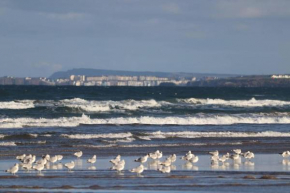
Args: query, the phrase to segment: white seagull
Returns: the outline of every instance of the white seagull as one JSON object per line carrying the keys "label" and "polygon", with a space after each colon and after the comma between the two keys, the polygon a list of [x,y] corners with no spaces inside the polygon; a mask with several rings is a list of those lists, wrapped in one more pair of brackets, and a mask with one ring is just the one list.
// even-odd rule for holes
{"label": "white seagull", "polygon": [[149,156],[149,154],[148,154],[144,156],[134,160],[136,162],[145,163],[147,160]]}
{"label": "white seagull", "polygon": [[135,168],[134,168],[131,170],[129,171],[135,173],[140,174],[144,171],[144,167],[141,163],[141,165]]}
{"label": "white seagull", "polygon": [[78,158],[80,158],[83,154],[83,152],[81,151],[77,152],[75,152],[74,155]]}
{"label": "white seagull", "polygon": [[75,166],[75,165],[74,161],[72,161],[63,165],[67,168],[69,169],[67,170],[72,170]]}
{"label": "white seagull", "polygon": [[14,175],[18,172],[19,168],[19,164],[17,162],[14,166],[9,169],[4,172],[6,172],[10,173]]}
{"label": "white seagull", "polygon": [[92,163],[92,164],[96,162],[96,155],[93,156],[93,157],[87,160],[88,163]]}
{"label": "white seagull", "polygon": [[160,171],[162,173],[170,173],[171,171],[171,167],[169,166],[165,166],[157,170]]}

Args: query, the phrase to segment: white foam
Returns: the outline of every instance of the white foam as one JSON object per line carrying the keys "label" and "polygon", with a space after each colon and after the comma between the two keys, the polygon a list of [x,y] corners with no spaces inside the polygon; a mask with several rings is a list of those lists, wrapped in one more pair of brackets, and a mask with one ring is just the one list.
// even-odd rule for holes
{"label": "white foam", "polygon": [[15,142],[0,142],[0,146],[17,146]]}
{"label": "white foam", "polygon": [[132,136],[133,135],[129,132],[127,133],[116,133],[100,134],[61,134],[62,137],[64,137],[72,139],[89,139],[106,138],[111,139],[126,138],[130,139]]}
{"label": "white foam", "polygon": [[22,100],[18,101],[14,101],[0,102],[0,109],[27,109],[36,107],[34,105],[34,101],[32,100]]}
{"label": "white foam", "polygon": [[158,102],[155,100],[142,100],[138,101],[134,100],[112,101],[91,101],[78,98],[73,98],[75,99],[69,99],[61,100],[60,103],[65,106],[68,107],[73,108],[77,108],[81,109],[85,111],[92,112],[112,111],[115,110],[129,110],[134,111],[143,108],[147,108],[160,107],[164,102]]}
{"label": "white foam", "polygon": [[36,138],[38,137],[38,134],[29,134],[29,136]]}
{"label": "white foam", "polygon": [[204,146],[211,145],[209,146],[222,145],[240,145],[243,143],[241,142],[234,142],[230,143],[175,143],[157,144],[119,144],[98,145],[74,145],[74,147],[78,147],[93,148],[109,148],[113,147],[124,148],[140,148],[157,147],[172,147],[189,146]]}
{"label": "white foam", "polygon": [[107,125],[107,124],[120,125],[140,124],[153,125],[221,125],[244,124],[290,124],[290,119],[289,115],[281,114],[277,113],[272,115],[270,114],[255,114],[221,115],[210,114],[204,115],[199,115],[187,117],[153,117],[149,116],[135,117],[121,117],[117,118],[97,119],[92,119],[88,116],[84,115],[80,117],[72,117],[68,118],[64,117],[52,119],[47,119],[41,118],[37,119],[33,118],[4,118],[0,119],[0,128],[12,128],[35,127],[75,127],[81,124],[96,125],[102,124]]}
{"label": "white foam", "polygon": [[254,98],[253,98],[249,100],[232,100],[214,99],[206,98],[208,99],[191,98],[187,98],[189,99],[177,99],[178,102],[188,103],[198,105],[219,105],[226,106],[245,107],[263,107],[270,106],[268,107],[283,106],[288,106],[290,105],[290,101],[272,100],[257,100]]}
{"label": "white foam", "polygon": [[0,139],[4,138],[6,136],[1,134],[0,135]]}
{"label": "white foam", "polygon": [[229,132],[231,131],[223,132],[200,132],[190,131],[170,132],[163,132],[159,131],[155,132],[149,133],[145,133],[149,139],[172,138],[231,138],[233,137],[238,138],[257,137],[290,137],[290,133],[288,132],[277,132],[273,131],[255,132]]}

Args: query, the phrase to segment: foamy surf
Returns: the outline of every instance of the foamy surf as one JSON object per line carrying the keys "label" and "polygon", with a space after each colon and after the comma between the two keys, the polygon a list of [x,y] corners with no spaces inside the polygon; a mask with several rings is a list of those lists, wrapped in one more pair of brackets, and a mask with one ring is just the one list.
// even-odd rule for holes
{"label": "foamy surf", "polygon": [[130,133],[119,133],[97,134],[62,134],[61,137],[72,139],[94,139],[101,138],[112,139],[116,139],[120,140],[121,139],[127,142],[130,142],[136,139],[140,139],[140,140],[144,139],[141,137],[146,137],[146,140],[158,139],[175,138],[192,138],[190,139],[199,138],[252,138],[275,137],[290,137],[290,132],[262,131],[264,132],[235,132],[231,131],[219,132],[203,132],[189,131],[167,132],[155,131],[157,132],[135,133],[134,135]]}
{"label": "foamy surf", "polygon": [[0,128],[12,128],[35,127],[76,127],[83,124],[84,125],[134,125],[132,124],[141,125],[222,125],[245,124],[290,124],[290,119],[289,115],[281,114],[246,114],[226,115],[222,115],[208,114],[206,115],[201,115],[182,117],[153,117],[149,116],[133,117],[123,117],[102,119],[92,118],[88,116],[84,115],[80,117],[72,117],[68,118],[64,117],[52,119],[40,118],[4,118],[0,119]]}
{"label": "foamy surf", "polygon": [[279,107],[284,106],[288,106],[290,105],[290,101],[274,100],[257,100],[254,98],[253,98],[249,100],[232,100],[214,99],[206,98],[208,99],[191,98],[187,98],[189,99],[177,99],[177,101],[183,103],[187,103],[197,105],[219,105],[224,106],[243,107],[275,107],[275,106]]}
{"label": "foamy surf", "polygon": [[32,100],[22,100],[18,101],[14,101],[0,102],[0,109],[27,109],[36,107],[34,105],[34,101]]}

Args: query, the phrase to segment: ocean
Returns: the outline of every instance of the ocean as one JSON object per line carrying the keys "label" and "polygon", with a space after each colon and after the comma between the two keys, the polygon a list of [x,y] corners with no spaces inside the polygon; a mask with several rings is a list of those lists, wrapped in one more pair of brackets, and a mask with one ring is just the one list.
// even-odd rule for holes
{"label": "ocean", "polygon": [[[109,159],[119,154],[132,159],[156,150],[162,151],[165,156],[175,153],[179,156],[183,155],[190,150],[198,155],[206,156],[209,151],[219,150],[221,154],[229,152],[233,149],[240,148],[244,151],[252,151],[261,156],[277,154],[285,150],[289,150],[290,144],[290,90],[283,88],[218,88],[186,87],[77,87],[13,86],[0,86],[0,160],[7,161],[20,154],[35,154],[39,156],[46,154],[62,154],[68,160],[73,158],[73,153],[80,150],[84,152],[84,157],[87,158],[95,154],[104,159]],[[170,178],[176,183],[180,183],[176,173],[174,178]],[[158,190],[170,190],[166,185]],[[128,187],[124,190],[136,190],[133,186]],[[208,173],[200,173],[198,175],[208,175]],[[217,179],[220,174],[214,173]],[[145,187],[141,190],[152,190]],[[224,193],[224,185],[220,190]],[[210,182],[206,180],[198,183]],[[104,172],[105,168],[99,168]],[[183,171],[177,169],[177,173]],[[230,187],[228,191],[234,191]],[[207,170],[205,165],[203,171]],[[236,182],[232,179],[231,183]],[[245,173],[239,173],[238,176]]]}

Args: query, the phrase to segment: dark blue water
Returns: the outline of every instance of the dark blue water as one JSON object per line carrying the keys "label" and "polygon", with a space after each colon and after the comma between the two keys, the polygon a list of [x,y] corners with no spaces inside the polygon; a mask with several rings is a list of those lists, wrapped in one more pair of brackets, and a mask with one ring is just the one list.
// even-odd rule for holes
{"label": "dark blue water", "polygon": [[263,153],[271,153],[285,149],[289,146],[290,128],[290,90],[283,88],[205,88],[183,87],[57,87],[32,86],[1,86],[0,91],[0,150],[8,156],[16,152],[35,151],[40,153],[50,151],[65,151],[69,154],[78,149],[89,152],[94,151],[106,155],[113,154],[117,149],[125,154],[137,154],[140,149],[144,150],[161,149],[165,152],[184,151],[190,149],[202,153],[219,148],[222,151],[228,151],[233,148],[244,148]]}

